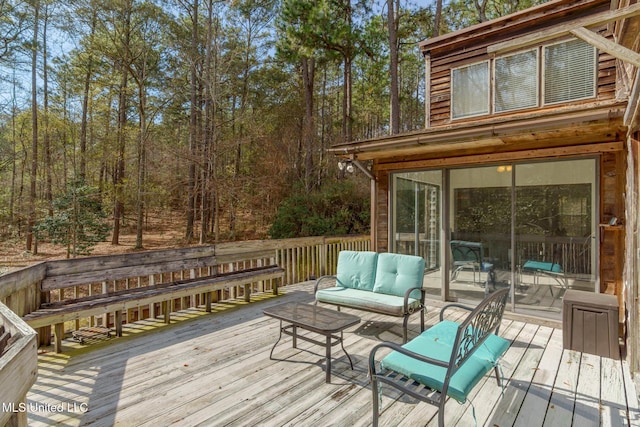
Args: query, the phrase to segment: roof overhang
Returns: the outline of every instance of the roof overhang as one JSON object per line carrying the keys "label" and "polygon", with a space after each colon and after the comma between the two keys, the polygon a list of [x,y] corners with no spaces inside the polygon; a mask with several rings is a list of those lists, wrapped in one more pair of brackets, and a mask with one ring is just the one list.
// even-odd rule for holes
{"label": "roof overhang", "polygon": [[615,141],[622,139],[627,132],[623,122],[626,103],[610,101],[587,106],[583,105],[560,110],[554,109],[546,113],[524,114],[518,116],[500,117],[427,129],[419,131],[336,145],[330,148],[329,152],[342,157],[364,161],[417,156],[452,156],[460,153],[481,152],[499,152],[528,149],[544,146],[556,146]]}

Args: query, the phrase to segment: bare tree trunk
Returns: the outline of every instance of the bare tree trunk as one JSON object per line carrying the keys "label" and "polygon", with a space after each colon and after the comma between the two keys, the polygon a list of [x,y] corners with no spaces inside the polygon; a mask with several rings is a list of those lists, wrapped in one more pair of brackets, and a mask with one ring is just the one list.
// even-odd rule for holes
{"label": "bare tree trunk", "polygon": [[[344,77],[343,88],[343,139],[346,143],[352,141],[353,137],[352,91],[353,82],[352,71],[352,65],[354,50],[353,42],[350,38],[344,48],[343,57],[344,55],[344,68],[343,73]],[[351,5],[351,0],[346,0],[346,17],[349,28],[352,28],[353,22],[352,24],[353,13]]]}
{"label": "bare tree trunk", "polygon": [[[119,89],[118,122],[117,143],[118,155],[114,181],[115,187],[115,198],[113,220],[112,244],[115,245],[119,244],[119,238],[121,221],[124,216],[124,189],[125,167],[126,132],[127,116],[127,98],[128,76],[128,64],[129,58],[124,54],[120,59],[120,64],[121,81]],[[130,42],[130,26],[131,10],[130,3],[123,6],[124,20],[123,24],[124,28],[123,50],[127,50]]]}
{"label": "bare tree trunk", "polygon": [[215,183],[215,159],[216,153],[215,144],[216,82],[215,51],[214,47],[215,41],[213,11],[213,1],[209,0],[207,4],[207,38],[205,54],[205,69],[203,79],[205,83],[204,94],[203,147],[202,190],[200,243],[203,244],[207,241],[209,233],[215,233],[215,225],[216,221],[215,212],[215,194],[217,190]]}
{"label": "bare tree trunk", "polygon": [[442,13],[443,0],[437,0],[436,3],[436,8],[434,20],[433,35],[434,38],[440,34],[441,19]]}
{"label": "bare tree trunk", "polygon": [[199,0],[194,0],[192,13],[191,56],[190,85],[190,118],[189,141],[189,151],[190,155],[188,181],[187,222],[186,226],[185,239],[190,242],[194,236],[194,230],[196,203],[196,165],[198,150],[198,139],[197,118],[199,105],[198,100],[197,63],[198,47],[198,4]]}
{"label": "bare tree trunk", "polygon": [[31,93],[32,123],[32,153],[30,179],[30,187],[28,217],[27,224],[26,249],[37,254],[37,246],[34,242],[34,233],[33,229],[36,221],[36,187],[38,164],[38,116],[37,93],[37,61],[39,21],[39,3],[37,0],[34,4],[34,17],[32,55],[31,84],[32,84]]}
{"label": "bare tree trunk", "polygon": [[16,127],[17,104],[16,91],[17,83],[15,69],[13,69],[12,90],[12,115],[11,113],[12,130],[11,147],[12,145],[11,178],[10,200],[9,209],[9,213],[10,223],[13,227],[15,220],[15,190],[17,170],[16,161],[16,150],[17,146]]}
{"label": "bare tree trunk", "polygon": [[486,9],[488,1],[489,0],[474,0],[474,4],[477,12],[478,12],[478,16],[479,22],[487,22]]}
{"label": "bare tree trunk", "polygon": [[344,58],[344,79],[343,88],[344,92],[343,97],[343,139],[345,142],[349,142],[353,140],[352,131],[353,127],[352,106],[352,59],[350,54],[347,54]]}
{"label": "bare tree trunk", "polygon": [[392,135],[399,133],[400,123],[400,110],[399,99],[398,76],[398,43],[397,39],[398,19],[396,10],[396,0],[387,0],[388,9],[387,9],[390,55],[390,75],[391,79],[390,96],[390,130]]}
{"label": "bare tree trunk", "polygon": [[[86,153],[87,139],[88,117],[88,105],[89,99],[90,83],[92,72],[92,65],[93,57],[89,48],[84,81],[83,96],[81,118],[80,141],[80,161],[79,174],[82,179],[86,179]],[[97,14],[95,9],[93,9],[92,14],[89,40],[91,45],[92,44],[95,33]]]}
{"label": "bare tree trunk", "polygon": [[48,81],[48,64],[47,41],[48,11],[48,7],[45,3],[45,13],[43,21],[43,108],[44,114],[43,118],[44,124],[44,136],[43,140],[44,150],[45,182],[45,200],[47,201],[48,215],[53,216],[52,176],[51,141],[49,125],[49,104]]}
{"label": "bare tree trunk", "polygon": [[143,75],[138,83],[139,101],[139,128],[138,151],[138,176],[136,206],[137,219],[136,220],[136,241],[135,248],[139,249],[143,248],[143,227],[144,211],[145,207],[144,200],[145,176],[146,172],[146,136],[147,132],[146,115],[146,95],[144,85],[145,76],[143,71]]}
{"label": "bare tree trunk", "polygon": [[314,175],[313,170],[314,166],[313,161],[315,125],[314,114],[314,90],[315,68],[315,60],[312,58],[302,58],[302,74],[305,93],[305,119],[304,128],[305,160],[305,186],[308,191],[312,189],[314,181],[313,179]]}

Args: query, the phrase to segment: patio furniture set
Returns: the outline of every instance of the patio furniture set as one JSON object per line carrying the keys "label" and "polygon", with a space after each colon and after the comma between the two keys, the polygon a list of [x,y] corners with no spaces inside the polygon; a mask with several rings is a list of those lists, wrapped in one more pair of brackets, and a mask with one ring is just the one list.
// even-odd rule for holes
{"label": "patio furniture set", "polygon": [[[441,310],[439,322],[426,330],[424,326],[425,292],[422,288],[425,260],[416,256],[372,252],[342,251],[339,256],[336,276],[321,276],[316,282],[314,292],[316,299],[315,304],[285,303],[264,310],[265,315],[280,320],[280,334],[270,353],[270,359],[283,334],[292,336],[294,349],[298,338],[326,347],[325,373],[327,384],[331,379],[331,348],[339,343],[347,357],[353,370],[353,364],[343,345],[343,330],[360,323],[360,317],[339,311],[344,307],[403,318],[403,345],[390,342],[383,342],[373,347],[369,355],[369,373],[371,380],[373,408],[373,425],[378,426],[381,396],[381,383],[393,387],[417,399],[439,407],[439,426],[444,426],[444,408],[448,396],[463,404],[476,384],[490,371],[494,371],[499,387],[501,384],[499,361],[510,345],[510,341],[497,336],[510,289],[502,289],[491,294],[474,308],[456,304],[445,305]],[[410,316],[419,313],[421,318],[421,333],[411,340],[407,340],[407,323]],[[460,323],[445,319],[445,312],[453,307],[470,311]],[[317,333],[326,337],[324,342],[297,333],[299,328]],[[334,286],[322,289],[318,285],[330,279],[336,280]],[[337,311],[317,306],[318,302],[335,305]],[[380,360],[379,353],[384,353]]]}

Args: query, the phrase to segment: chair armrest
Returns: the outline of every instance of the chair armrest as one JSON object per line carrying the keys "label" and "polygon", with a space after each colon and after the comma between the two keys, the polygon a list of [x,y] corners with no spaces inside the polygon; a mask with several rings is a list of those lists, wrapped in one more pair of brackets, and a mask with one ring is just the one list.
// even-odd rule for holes
{"label": "chair armrest", "polygon": [[324,275],[326,276],[322,276],[317,279],[316,279],[314,287],[314,296],[317,291],[318,291],[320,283],[323,281],[331,279],[336,279],[336,275]]}
{"label": "chair armrest", "polygon": [[409,300],[411,293],[417,290],[421,292],[420,301],[420,306],[424,308],[424,303],[426,295],[426,288],[418,287],[408,289],[405,293],[404,298],[404,312],[407,313],[409,312],[408,305],[409,307]]}
{"label": "chair armrest", "polygon": [[383,348],[388,348],[407,356],[423,362],[446,368],[448,368],[449,364],[448,361],[442,361],[430,358],[411,351],[395,343],[389,342],[383,342],[373,347],[369,356],[369,374],[372,376],[376,374],[376,353]]}
{"label": "chair armrest", "polygon": [[439,320],[442,321],[444,320],[444,314],[445,310],[453,308],[457,308],[462,309],[468,311],[473,311],[474,307],[470,307],[465,305],[455,303],[451,303],[443,306],[440,311]]}

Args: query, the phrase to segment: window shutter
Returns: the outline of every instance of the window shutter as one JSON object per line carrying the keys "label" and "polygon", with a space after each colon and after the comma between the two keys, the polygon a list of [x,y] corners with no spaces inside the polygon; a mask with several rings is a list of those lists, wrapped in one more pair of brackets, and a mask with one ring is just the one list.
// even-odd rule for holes
{"label": "window shutter", "polygon": [[576,39],[544,47],[544,103],[548,104],[595,97],[596,72],[596,49],[584,41]]}

